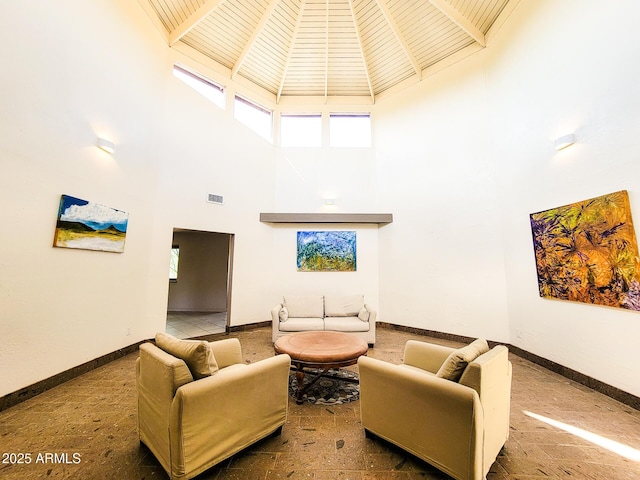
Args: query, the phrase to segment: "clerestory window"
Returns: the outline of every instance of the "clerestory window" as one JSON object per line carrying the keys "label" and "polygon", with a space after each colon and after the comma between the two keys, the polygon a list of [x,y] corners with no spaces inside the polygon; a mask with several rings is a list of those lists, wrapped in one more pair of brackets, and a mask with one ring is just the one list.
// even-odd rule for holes
{"label": "clerestory window", "polygon": [[243,97],[236,95],[234,106],[234,117],[238,120],[267,140],[272,142],[272,128],[273,118],[272,111],[261,106]]}
{"label": "clerestory window", "polygon": [[371,121],[370,114],[363,114],[359,113],[355,114],[338,113],[334,114],[330,114],[329,125],[330,147],[371,147]]}
{"label": "clerestory window", "polygon": [[281,138],[280,147],[322,147],[322,116],[319,114],[282,114],[280,117],[280,134]]}
{"label": "clerestory window", "polygon": [[225,95],[223,87],[214,82],[177,65],[174,65],[173,72],[174,76],[182,81],[211,101],[220,108],[225,109]]}

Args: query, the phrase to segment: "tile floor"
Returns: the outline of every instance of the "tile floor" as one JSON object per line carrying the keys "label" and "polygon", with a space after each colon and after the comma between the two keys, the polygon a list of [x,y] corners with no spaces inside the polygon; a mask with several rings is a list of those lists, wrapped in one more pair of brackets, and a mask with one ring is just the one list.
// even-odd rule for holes
{"label": "tile floor", "polygon": [[179,312],[181,313],[167,312],[166,332],[178,338],[183,339],[198,337],[213,334],[224,333],[226,328],[227,312],[207,313],[209,312]]}
{"label": "tile floor", "polygon": [[[135,354],[131,354],[48,391],[0,413],[0,476],[1,480],[53,478],[117,480],[169,478],[146,448],[139,445],[136,430]],[[640,479],[640,412],[511,354],[513,369],[511,436],[488,476],[488,480],[526,480],[558,478],[602,480]],[[423,462],[384,442],[365,438],[359,420],[358,402],[330,407],[308,404],[298,405],[290,398],[289,416],[281,436],[264,440],[205,472],[197,480],[229,479],[250,480],[302,479],[325,480],[392,480],[445,479],[449,478]],[[458,343],[381,329],[375,346],[368,355],[396,363],[401,361],[403,344],[411,337],[454,346]],[[246,362],[252,362],[273,355],[269,328],[231,334],[240,338]],[[615,453],[595,440],[581,438],[581,431],[594,434],[627,451]],[[524,413],[531,412],[573,427],[573,433]],[[31,454],[31,464],[10,464],[18,458],[9,454]]]}

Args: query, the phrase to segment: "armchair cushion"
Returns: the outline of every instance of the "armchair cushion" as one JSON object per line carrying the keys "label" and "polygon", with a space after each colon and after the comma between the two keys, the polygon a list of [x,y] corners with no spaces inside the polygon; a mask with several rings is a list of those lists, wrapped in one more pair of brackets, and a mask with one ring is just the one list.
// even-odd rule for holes
{"label": "armchair cushion", "polygon": [[345,317],[358,316],[359,312],[364,306],[364,295],[350,295],[348,296],[325,296],[324,300],[325,316],[330,317]]}
{"label": "armchair cushion", "polygon": [[181,340],[171,335],[164,333],[158,333],[155,338],[156,344],[162,350],[184,361],[188,367],[192,375],[195,380],[210,376],[214,374],[218,371],[218,366],[208,341],[188,340]]}
{"label": "armchair cushion", "polygon": [[324,314],[323,296],[289,296],[284,297],[283,306],[287,308],[289,317],[300,318],[322,318]]}
{"label": "armchair cushion", "polygon": [[473,361],[481,355],[489,351],[488,343],[483,339],[478,339],[470,344],[462,348],[453,351],[447,358],[437,372],[436,376],[457,382],[459,380],[468,364]]}
{"label": "armchair cushion", "polygon": [[279,312],[279,321],[282,322],[286,322],[288,319],[289,315],[287,307],[282,307]]}

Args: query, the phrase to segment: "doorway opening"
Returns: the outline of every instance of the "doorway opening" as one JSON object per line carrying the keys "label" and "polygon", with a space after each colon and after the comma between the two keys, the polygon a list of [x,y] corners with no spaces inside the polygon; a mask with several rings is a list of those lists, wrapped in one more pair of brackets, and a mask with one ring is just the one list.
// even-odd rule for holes
{"label": "doorway opening", "polygon": [[181,339],[201,337],[212,334],[229,332],[231,308],[230,310],[234,234],[191,230],[175,228],[173,232],[171,248],[171,261],[169,276],[169,288],[167,310],[166,332]]}

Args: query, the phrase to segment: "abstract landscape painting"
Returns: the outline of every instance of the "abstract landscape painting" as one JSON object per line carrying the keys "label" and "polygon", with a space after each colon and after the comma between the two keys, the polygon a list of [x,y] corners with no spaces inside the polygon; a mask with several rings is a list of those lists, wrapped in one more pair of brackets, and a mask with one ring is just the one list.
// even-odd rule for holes
{"label": "abstract landscape painting", "polygon": [[540,296],[558,299],[603,305],[640,311],[640,262],[627,191],[621,191],[530,215]]}
{"label": "abstract landscape painting", "polygon": [[356,271],[356,231],[298,231],[297,236],[297,271],[314,272],[343,272]]}
{"label": "abstract landscape painting", "polygon": [[124,248],[128,219],[128,214],[121,211],[67,195],[62,195],[60,202],[54,240],[54,247],[60,247],[113,252],[122,253]]}

